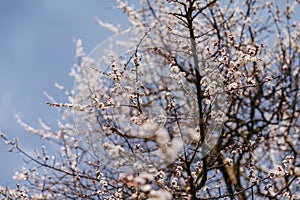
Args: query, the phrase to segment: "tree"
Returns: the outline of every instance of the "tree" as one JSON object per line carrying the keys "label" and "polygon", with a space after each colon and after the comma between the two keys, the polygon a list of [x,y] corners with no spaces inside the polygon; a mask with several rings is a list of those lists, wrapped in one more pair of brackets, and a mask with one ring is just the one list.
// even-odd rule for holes
{"label": "tree", "polygon": [[299,9],[299,1],[280,3],[250,0],[243,2],[238,1],[156,0],[141,0],[140,4],[130,5],[127,1],[117,0],[118,9],[128,14],[128,19],[133,27],[126,32],[120,32],[118,28],[110,24],[98,20],[99,24],[117,32],[117,36],[103,43],[88,55],[83,52],[81,40],[77,41],[77,62],[71,70],[70,74],[75,80],[74,88],[69,93],[70,103],[46,102],[47,105],[62,109],[62,120],[58,124],[58,129],[54,130],[42,123],[40,128],[32,128],[18,118],[19,123],[29,132],[36,134],[60,147],[60,151],[53,155],[48,155],[44,147],[33,156],[23,151],[17,139],[11,141],[2,133],[3,142],[11,146],[10,150],[19,152],[27,158],[29,165],[13,177],[20,181],[15,188],[0,188],[0,193],[4,198],[45,199],[76,199],[80,198],[93,199],[279,199],[285,197],[289,199],[300,199],[300,173],[300,138],[299,65],[300,45],[300,24],[295,19],[295,9]]}

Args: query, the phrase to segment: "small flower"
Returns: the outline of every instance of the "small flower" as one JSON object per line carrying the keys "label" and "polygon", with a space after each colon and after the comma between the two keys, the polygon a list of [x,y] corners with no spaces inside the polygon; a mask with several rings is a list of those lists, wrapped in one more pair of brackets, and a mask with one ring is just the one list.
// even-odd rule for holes
{"label": "small flower", "polygon": [[226,158],[225,160],[227,165],[228,164],[230,166],[234,165],[233,164],[233,159],[229,158]]}
{"label": "small flower", "polygon": [[107,187],[108,185],[107,181],[103,179],[101,181],[100,179],[100,183],[103,187]]}
{"label": "small flower", "polygon": [[255,185],[259,185],[259,181],[258,177],[251,177],[250,180],[251,183]]}
{"label": "small flower", "polygon": [[269,170],[268,173],[268,175],[271,179],[275,177],[275,172],[273,170]]}
{"label": "small flower", "polygon": [[175,188],[176,186],[177,188],[178,178],[176,177],[174,177],[171,182],[171,187]]}

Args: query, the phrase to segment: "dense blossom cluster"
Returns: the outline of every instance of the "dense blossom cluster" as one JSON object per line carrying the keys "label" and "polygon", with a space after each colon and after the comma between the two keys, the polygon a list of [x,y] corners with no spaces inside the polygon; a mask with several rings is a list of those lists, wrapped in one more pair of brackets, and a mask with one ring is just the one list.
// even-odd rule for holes
{"label": "dense blossom cluster", "polygon": [[17,115],[17,121],[27,132],[38,135],[53,145],[58,145],[59,151],[51,156],[44,147],[34,150],[33,154],[26,152],[22,149],[22,142],[17,139],[10,140],[4,133],[0,135],[5,145],[9,145],[9,151],[19,152],[26,157],[26,165],[12,176],[18,183],[15,188],[0,187],[0,197],[11,199],[153,199],[291,199],[300,199],[300,85],[300,24],[295,18],[296,9],[300,9],[299,1],[289,2],[260,1],[174,0],[140,0],[140,5],[130,5],[129,1],[117,0],[117,8],[127,14],[132,27],[125,35],[118,27],[97,18],[98,24],[116,33],[118,37],[113,38],[107,46],[101,46],[102,52],[93,51],[88,56],[84,51],[82,41],[76,40],[76,53],[77,63],[72,67],[70,75],[75,81],[74,88],[69,91],[56,82],[55,87],[65,92],[68,97],[69,103],[60,103],[50,96],[46,104],[61,110],[63,118],[58,123],[56,128],[51,128],[39,118],[40,127],[36,128],[26,124]]}

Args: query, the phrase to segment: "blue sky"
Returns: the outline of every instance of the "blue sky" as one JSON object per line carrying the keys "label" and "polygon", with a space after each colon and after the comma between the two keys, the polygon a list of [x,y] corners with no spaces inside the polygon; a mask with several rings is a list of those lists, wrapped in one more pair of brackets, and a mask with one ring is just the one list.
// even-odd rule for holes
{"label": "blue sky", "polygon": [[[46,98],[42,93],[46,91],[59,100],[64,101],[64,95],[53,86],[55,81],[69,88],[73,87],[73,81],[68,75],[71,66],[76,62],[75,57],[75,47],[73,41],[74,38],[82,38],[85,50],[87,53],[100,42],[114,34],[99,26],[96,22],[95,16],[106,22],[110,22],[114,24],[120,24],[123,29],[128,27],[125,15],[119,10],[113,10],[114,0],[2,0],[0,2],[0,130],[11,138],[20,137],[20,143],[26,150],[31,151],[44,142],[37,137],[26,133],[17,123],[14,116],[15,112],[19,114],[23,120],[33,126],[38,124],[37,120],[40,116],[46,123],[56,125],[56,122],[60,115],[56,110],[45,105]],[[14,171],[21,168],[22,164],[22,157],[15,153],[7,153],[7,146],[0,144],[0,185],[4,186],[8,184],[13,185],[11,178]]]}

